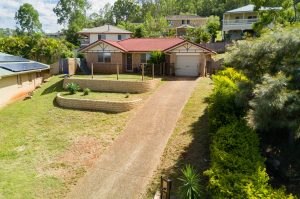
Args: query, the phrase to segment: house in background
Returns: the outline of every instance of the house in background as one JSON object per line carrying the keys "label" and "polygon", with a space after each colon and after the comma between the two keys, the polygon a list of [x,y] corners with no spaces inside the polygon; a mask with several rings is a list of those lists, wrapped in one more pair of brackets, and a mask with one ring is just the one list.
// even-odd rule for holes
{"label": "house in background", "polygon": [[99,40],[83,48],[78,51],[85,54],[86,60],[89,68],[93,67],[93,71],[96,73],[117,73],[117,66],[119,66],[119,72],[133,72],[139,68],[141,64],[147,64],[150,58],[150,53],[153,51],[160,51],[165,53],[164,74],[174,74],[178,76],[204,76],[206,73],[206,63],[211,60],[211,55],[216,53],[200,45],[178,38],[133,38],[119,41],[103,40]]}
{"label": "house in background", "polygon": [[0,102],[0,107],[2,107],[9,103],[13,102],[17,100],[25,97],[44,81],[44,79],[49,77],[49,72],[50,66],[44,64],[19,57],[3,53],[0,53],[0,97],[1,95]]}
{"label": "house in background", "polygon": [[[251,34],[255,34],[254,30],[253,29],[253,24],[257,22],[259,17],[259,13],[255,10],[255,6],[251,4],[232,10],[228,11],[223,14],[223,22],[222,31],[223,39],[227,38],[231,40],[235,40],[242,39],[244,33],[247,32]],[[283,8],[279,7],[263,7],[259,9],[260,11],[275,10],[280,10]]]}
{"label": "house in background", "polygon": [[176,30],[176,35],[179,36],[183,36],[186,34],[186,30],[189,28],[194,28],[204,26],[206,23],[208,18],[195,15],[173,15],[171,16],[167,16],[166,19],[167,20],[169,24],[169,28],[175,28]]}
{"label": "house in background", "polygon": [[80,40],[81,44],[81,48],[82,47],[86,46],[98,40],[108,40],[117,41],[127,39],[131,37],[132,32],[119,28],[115,26],[109,25],[103,25],[103,26],[85,29],[82,30],[77,33],[83,37],[84,38]]}

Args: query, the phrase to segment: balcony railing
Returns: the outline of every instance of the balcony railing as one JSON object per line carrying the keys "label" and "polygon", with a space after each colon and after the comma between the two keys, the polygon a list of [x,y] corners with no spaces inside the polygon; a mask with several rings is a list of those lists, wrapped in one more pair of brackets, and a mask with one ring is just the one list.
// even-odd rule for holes
{"label": "balcony railing", "polygon": [[257,17],[252,19],[239,19],[227,20],[223,20],[223,31],[232,30],[242,29],[243,30],[248,29],[252,29],[252,24],[258,21]]}

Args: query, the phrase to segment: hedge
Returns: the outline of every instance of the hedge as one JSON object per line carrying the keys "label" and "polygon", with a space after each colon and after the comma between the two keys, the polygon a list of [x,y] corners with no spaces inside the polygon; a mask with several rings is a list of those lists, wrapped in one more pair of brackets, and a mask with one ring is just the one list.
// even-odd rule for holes
{"label": "hedge", "polygon": [[269,177],[266,171],[264,160],[259,151],[259,139],[257,133],[248,127],[244,117],[246,110],[236,104],[236,97],[239,91],[238,83],[247,79],[240,73],[230,68],[217,74],[213,78],[215,85],[213,93],[210,98],[209,113],[210,127],[212,132],[211,157],[211,167],[203,174],[209,177],[208,190],[212,198],[231,198],[244,199],[265,198],[269,199],[296,198],[291,195],[286,195],[284,188],[278,189],[273,189],[269,184]]}

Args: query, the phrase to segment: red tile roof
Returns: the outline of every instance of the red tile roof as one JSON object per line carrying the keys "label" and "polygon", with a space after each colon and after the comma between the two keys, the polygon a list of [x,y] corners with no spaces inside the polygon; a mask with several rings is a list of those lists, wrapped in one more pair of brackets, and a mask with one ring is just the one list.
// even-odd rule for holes
{"label": "red tile roof", "polygon": [[[123,51],[128,52],[142,52],[163,51],[168,50],[170,49],[185,42],[187,42],[186,41],[180,38],[131,38],[119,41],[105,40],[99,40],[79,50],[82,52],[94,46],[99,42],[101,41],[111,45]],[[213,53],[215,53],[213,51],[198,44],[193,43],[193,44],[205,49]]]}
{"label": "red tile roof", "polygon": [[129,38],[131,39],[126,39],[118,42],[118,43],[130,52],[141,52],[160,51],[164,51],[164,50],[177,45],[184,42],[185,40],[178,38]]}

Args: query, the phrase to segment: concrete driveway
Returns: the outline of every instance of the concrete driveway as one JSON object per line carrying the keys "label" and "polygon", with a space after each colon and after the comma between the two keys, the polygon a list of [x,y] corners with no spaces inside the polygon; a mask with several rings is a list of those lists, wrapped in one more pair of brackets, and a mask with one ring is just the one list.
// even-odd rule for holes
{"label": "concrete driveway", "polygon": [[164,84],[151,96],[148,99],[128,124],[124,131],[104,153],[95,164],[93,168],[86,173],[86,174],[71,191],[67,198],[73,198],[92,199],[96,198],[103,199],[132,199],[139,198],[145,191],[146,186],[150,181],[153,173],[159,164],[161,155],[162,155],[166,144],[175,127],[176,123],[185,104],[189,98],[196,85],[196,79],[177,78],[172,81],[168,81]]}

